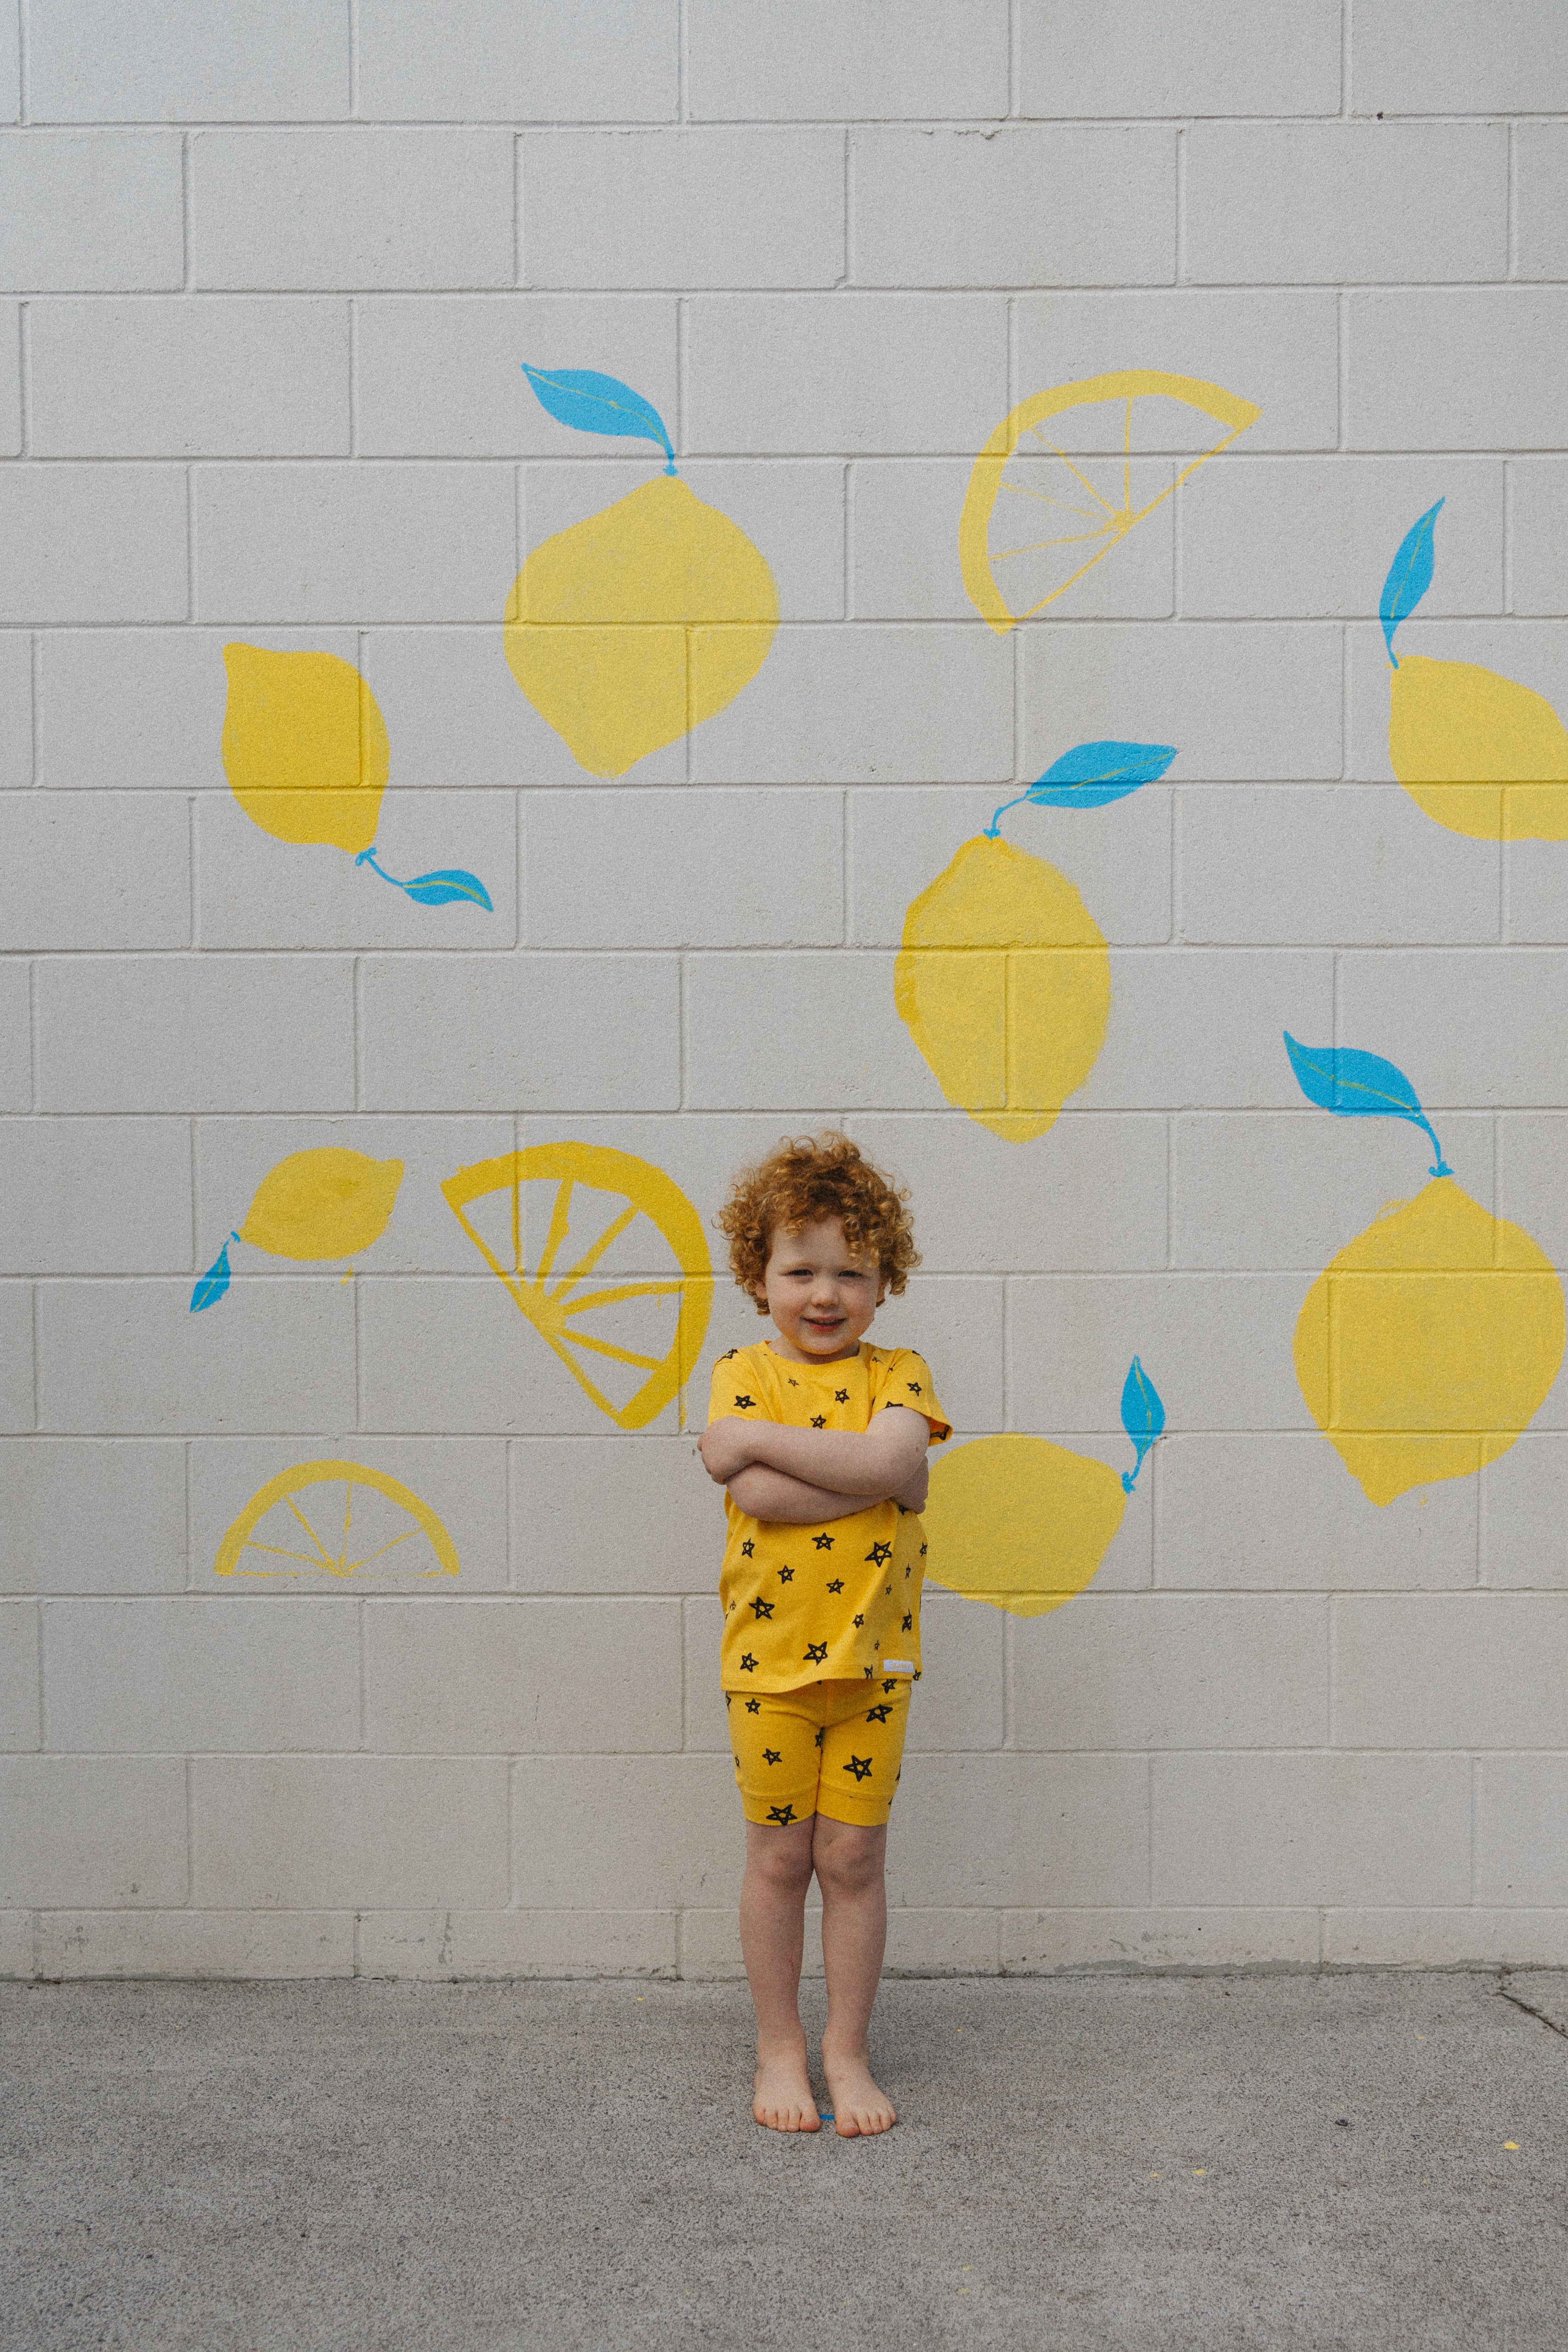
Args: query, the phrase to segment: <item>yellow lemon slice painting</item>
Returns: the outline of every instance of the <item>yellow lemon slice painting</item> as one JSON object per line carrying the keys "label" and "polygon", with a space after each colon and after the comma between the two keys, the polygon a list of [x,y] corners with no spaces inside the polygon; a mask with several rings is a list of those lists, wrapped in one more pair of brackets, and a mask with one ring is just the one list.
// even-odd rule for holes
{"label": "yellow lemon slice painting", "polygon": [[1480,666],[1394,653],[1394,631],[1420,603],[1434,577],[1436,520],[1446,500],[1440,499],[1414,523],[1396,553],[1380,598],[1380,615],[1391,666],[1390,761],[1397,779],[1422,811],[1453,832],[1486,840],[1568,840],[1568,732],[1552,704],[1532,690]]}
{"label": "yellow lemon slice painting", "polygon": [[389,1220],[405,1170],[399,1160],[377,1160],[352,1150],[328,1147],[289,1155],[271,1169],[258,1189],[241,1228],[232,1231],[214,1263],[195,1285],[189,1307],[197,1313],[219,1302],[230,1286],[229,1246],[238,1241],[279,1256],[305,1261],[352,1258],[377,1240]]}
{"label": "yellow lemon slice painting", "polygon": [[895,971],[895,1004],[946,1097],[991,1131],[1013,1143],[1034,1139],[1049,1130],[1068,1097],[1084,1084],[1103,1045],[1110,1007],[1110,952],[1104,938],[1074,884],[1057,868],[999,838],[1000,818],[1020,803],[1084,809],[1100,807],[1162,776],[1177,754],[1172,746],[1102,740],[1079,745],[1054,762],[1032,786],[995,812],[989,827],[960,846],[945,870],[909,905]]}
{"label": "yellow lemon slice painting", "polygon": [[476,877],[460,869],[441,869],[402,881],[376,863],[375,842],[384,791],[390,772],[390,744],[384,719],[368,684],[353,666],[332,655],[316,652],[278,652],[236,641],[223,648],[228,688],[221,755],[234,797],[244,813],[263,830],[285,843],[338,846],[421,905],[467,901],[491,912],[490,897]]}
{"label": "yellow lemon slice painting", "polygon": [[1541,1407],[1561,1368],[1566,1333],[1563,1286],[1552,1263],[1526,1231],[1491,1214],[1458,1185],[1413,1087],[1398,1067],[1377,1055],[1350,1048],[1306,1048],[1287,1034],[1285,1043],[1298,1081],[1311,1103],[1342,1117],[1390,1116],[1422,1128],[1438,1154],[1428,1183],[1414,1199],[1387,1202],[1378,1218],[1335,1256],[1307,1294],[1295,1328],[1294,1359],[1299,1383],[1311,1415],[1371,1501],[1384,1507],[1419,1484],[1471,1475],[1509,1450]]}
{"label": "yellow lemon slice painting", "polygon": [[[1257,404],[1203,380],[1155,370],[1126,370],[1051,387],[1025,400],[997,426],[974,461],[960,520],[959,551],[963,584],[973,604],[999,635],[1056,601],[1208,460],[1226,448],[1261,414]],[[1156,452],[1186,454],[1179,471],[1151,462]]]}
{"label": "yellow lemon slice painting", "polygon": [[293,1465],[260,1487],[224,1535],[213,1565],[218,1576],[294,1577],[321,1572],[342,1580],[367,1570],[422,1577],[458,1574],[459,1559],[448,1532],[437,1514],[408,1487],[382,1471],[342,1459],[320,1459]]}
{"label": "yellow lemon slice painting", "polygon": [[607,1147],[569,1141],[531,1147],[460,1170],[441,1189],[464,1230],[528,1319],[598,1409],[626,1431],[645,1427],[684,1389],[700,1354],[713,1299],[711,1263],[700,1217],[690,1202],[664,1171],[638,1157]]}
{"label": "yellow lemon slice painting", "polygon": [[925,1519],[929,1577],[941,1585],[1023,1618],[1058,1609],[1089,1584],[1116,1535],[1143,1459],[1166,1425],[1163,1403],[1135,1356],[1123,1386],[1122,1423],[1136,1450],[1134,1467],[1120,1475],[1103,1463],[1034,1436],[1008,1434],[980,1439],[949,1451],[932,1470]]}
{"label": "yellow lemon slice painting", "polygon": [[546,540],[529,555],[505,605],[503,634],[505,656],[524,696],[589,773],[615,777],[726,707],[758,671],[773,643],[778,618],[777,587],[764,558],[736,524],[700,499],[677,476],[672,444],[658,411],[620,381],[591,371],[542,371],[524,364],[523,372],[543,408],[574,430],[652,440],[667,453],[665,471],[608,509]]}

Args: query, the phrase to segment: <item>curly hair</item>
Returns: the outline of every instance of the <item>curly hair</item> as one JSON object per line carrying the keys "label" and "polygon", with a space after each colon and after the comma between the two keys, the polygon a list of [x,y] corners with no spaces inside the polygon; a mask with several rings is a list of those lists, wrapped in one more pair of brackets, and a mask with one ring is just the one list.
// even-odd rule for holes
{"label": "curly hair", "polygon": [[847,1245],[856,1256],[875,1260],[889,1290],[896,1297],[905,1290],[909,1272],[919,1264],[906,1191],[900,1189],[864,1158],[855,1141],[830,1129],[815,1138],[785,1138],[768,1158],[739,1171],[715,1224],[728,1237],[730,1263],[737,1284],[754,1297],[760,1315],[769,1312],[762,1291],[773,1235],[777,1231],[796,1232],[808,1223],[836,1217],[842,1222]]}

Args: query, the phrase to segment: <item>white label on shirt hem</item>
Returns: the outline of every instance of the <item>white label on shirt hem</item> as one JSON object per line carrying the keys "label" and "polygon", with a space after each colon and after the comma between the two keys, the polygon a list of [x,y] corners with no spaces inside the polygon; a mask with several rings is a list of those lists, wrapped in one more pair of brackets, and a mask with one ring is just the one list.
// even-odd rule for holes
{"label": "white label on shirt hem", "polygon": [[912,1661],[905,1661],[888,1658],[883,1661],[884,1669],[889,1672],[912,1674],[913,1670]]}

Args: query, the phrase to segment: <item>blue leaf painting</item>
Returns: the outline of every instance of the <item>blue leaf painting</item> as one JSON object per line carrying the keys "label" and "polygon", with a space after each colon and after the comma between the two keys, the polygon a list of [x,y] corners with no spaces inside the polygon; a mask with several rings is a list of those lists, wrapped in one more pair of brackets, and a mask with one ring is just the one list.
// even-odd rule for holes
{"label": "blue leaf painting", "polygon": [[653,440],[662,446],[668,459],[666,473],[676,473],[673,447],[661,417],[649,403],[619,380],[596,372],[570,370],[541,371],[524,362],[521,368],[541,404],[560,423],[580,431]]}
{"label": "blue leaf painting", "polygon": [[399,885],[410,898],[423,905],[438,905],[464,898],[477,904],[488,911],[493,911],[491,900],[483,884],[473,875],[460,869],[444,869],[412,878]]}
{"label": "blue leaf painting", "polygon": [[1401,542],[1384,583],[1378,609],[1389,656],[1395,668],[1398,665],[1393,644],[1395,629],[1416,607],[1431,583],[1434,572],[1434,537],[1436,519],[1447,499],[1441,499],[1416,520]]}
{"label": "blue leaf painting", "polygon": [[1144,1457],[1164,1430],[1166,1418],[1164,1405],[1136,1355],[1128,1372],[1121,1395],[1121,1418],[1126,1433],[1135,1448],[1136,1458],[1132,1472],[1121,1474],[1123,1490],[1131,1493]]}
{"label": "blue leaf painting", "polygon": [[1175,747],[1107,740],[1081,743],[1058,758],[1025,793],[998,808],[985,831],[987,837],[995,838],[1001,816],[1022,803],[1079,809],[1098,808],[1122,797],[1163,776],[1177,755]]}
{"label": "blue leaf painting", "polygon": [[239,1239],[238,1234],[231,1233],[213,1264],[195,1285],[188,1310],[193,1313],[200,1312],[221,1300],[230,1287],[231,1273],[228,1258],[229,1241]]}
{"label": "blue leaf painting", "polygon": [[1349,1047],[1306,1048],[1284,1032],[1284,1040],[1294,1075],[1305,1096],[1318,1107],[1342,1117],[1394,1117],[1416,1125],[1426,1133],[1438,1155],[1438,1164],[1429,1171],[1434,1175],[1449,1175],[1437,1138],[1411,1084],[1398,1067],[1381,1056]]}

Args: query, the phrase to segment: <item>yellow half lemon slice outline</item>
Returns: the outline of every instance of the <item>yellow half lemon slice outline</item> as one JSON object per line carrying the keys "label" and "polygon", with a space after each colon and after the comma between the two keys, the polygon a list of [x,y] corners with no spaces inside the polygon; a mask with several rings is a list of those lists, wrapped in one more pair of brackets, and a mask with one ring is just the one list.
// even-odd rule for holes
{"label": "yellow half lemon slice outline", "polygon": [[[426,1537],[439,1566],[425,1573],[458,1574],[459,1561],[451,1538],[438,1516],[411,1489],[384,1472],[344,1459],[325,1458],[295,1465],[261,1486],[225,1533],[214,1561],[215,1574],[234,1575],[246,1549],[296,1565],[291,1568],[238,1570],[245,1574],[298,1574],[302,1567],[342,1578],[372,1565],[416,1533]],[[362,1559],[349,1559],[354,1486],[374,1489],[411,1517],[416,1525],[381,1543]],[[339,1549],[334,1553],[330,1544],[339,1534],[335,1507],[330,1521],[314,1504],[315,1517],[332,1533],[324,1538],[295,1498],[310,1486],[338,1485],[345,1486]],[[254,1530],[279,1502],[286,1503],[310,1550],[253,1541]]]}

